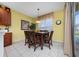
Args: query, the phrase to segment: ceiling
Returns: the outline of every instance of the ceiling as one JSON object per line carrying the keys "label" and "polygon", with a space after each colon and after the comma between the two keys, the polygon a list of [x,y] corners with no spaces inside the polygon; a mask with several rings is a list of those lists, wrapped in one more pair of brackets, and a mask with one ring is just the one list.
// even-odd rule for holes
{"label": "ceiling", "polygon": [[52,12],[63,9],[65,4],[64,2],[2,2],[2,4],[6,5],[7,7],[11,7],[10,8],[22,13],[29,16],[33,17],[37,17],[38,16],[37,9],[37,8],[41,9],[39,11],[39,16]]}

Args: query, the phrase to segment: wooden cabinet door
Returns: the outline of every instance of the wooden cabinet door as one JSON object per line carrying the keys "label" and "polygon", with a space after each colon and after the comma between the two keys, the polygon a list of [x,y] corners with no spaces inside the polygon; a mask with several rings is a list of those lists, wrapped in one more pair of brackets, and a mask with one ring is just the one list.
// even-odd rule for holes
{"label": "wooden cabinet door", "polygon": [[11,13],[9,8],[6,8],[4,9],[0,7],[0,25],[10,26],[11,24]]}
{"label": "wooden cabinet door", "polygon": [[4,11],[0,6],[0,25],[3,25],[4,15]]}
{"label": "wooden cabinet door", "polygon": [[7,18],[7,14],[5,10],[3,8],[3,15],[2,19],[3,17],[2,21],[2,25],[6,25]]}
{"label": "wooden cabinet door", "polygon": [[5,23],[3,23],[7,26],[10,26],[11,24],[11,13],[9,8],[5,10]]}
{"label": "wooden cabinet door", "polygon": [[2,23],[2,8],[0,8],[0,26]]}
{"label": "wooden cabinet door", "polygon": [[4,36],[4,47],[12,44],[12,33],[6,33]]}
{"label": "wooden cabinet door", "polygon": [[0,26],[2,23],[2,17],[0,12]]}
{"label": "wooden cabinet door", "polygon": [[7,23],[6,25],[8,26],[11,26],[11,12],[9,12],[7,18],[8,16],[7,20],[8,18]]}

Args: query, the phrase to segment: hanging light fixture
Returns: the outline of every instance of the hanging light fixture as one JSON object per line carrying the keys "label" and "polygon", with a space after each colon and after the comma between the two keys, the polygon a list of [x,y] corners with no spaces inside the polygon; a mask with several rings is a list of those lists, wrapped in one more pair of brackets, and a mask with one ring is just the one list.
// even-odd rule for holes
{"label": "hanging light fixture", "polygon": [[39,8],[37,9],[38,13],[37,19],[36,23],[40,23],[39,18],[39,11],[40,9]]}

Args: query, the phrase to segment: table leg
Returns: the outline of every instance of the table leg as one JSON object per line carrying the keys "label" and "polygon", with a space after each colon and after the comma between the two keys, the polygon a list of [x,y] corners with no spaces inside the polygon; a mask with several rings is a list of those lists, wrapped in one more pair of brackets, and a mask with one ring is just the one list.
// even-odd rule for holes
{"label": "table leg", "polygon": [[43,48],[43,35],[41,35],[41,51]]}
{"label": "table leg", "polygon": [[36,38],[34,33],[34,52],[36,49]]}
{"label": "table leg", "polygon": [[27,41],[29,42],[28,46],[30,49],[30,39]]}

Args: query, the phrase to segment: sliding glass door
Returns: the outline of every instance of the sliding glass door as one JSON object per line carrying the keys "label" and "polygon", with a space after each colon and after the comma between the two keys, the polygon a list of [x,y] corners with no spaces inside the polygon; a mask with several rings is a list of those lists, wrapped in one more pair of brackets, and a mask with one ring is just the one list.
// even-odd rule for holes
{"label": "sliding glass door", "polygon": [[79,57],[79,3],[75,3],[77,2],[73,3],[72,3],[71,7],[72,5],[72,13],[71,11],[72,17],[72,28],[71,26],[72,32],[72,55],[76,57]]}
{"label": "sliding glass door", "polygon": [[75,3],[75,13],[74,17],[75,15],[74,22],[74,53],[76,57],[79,57],[79,3]]}

